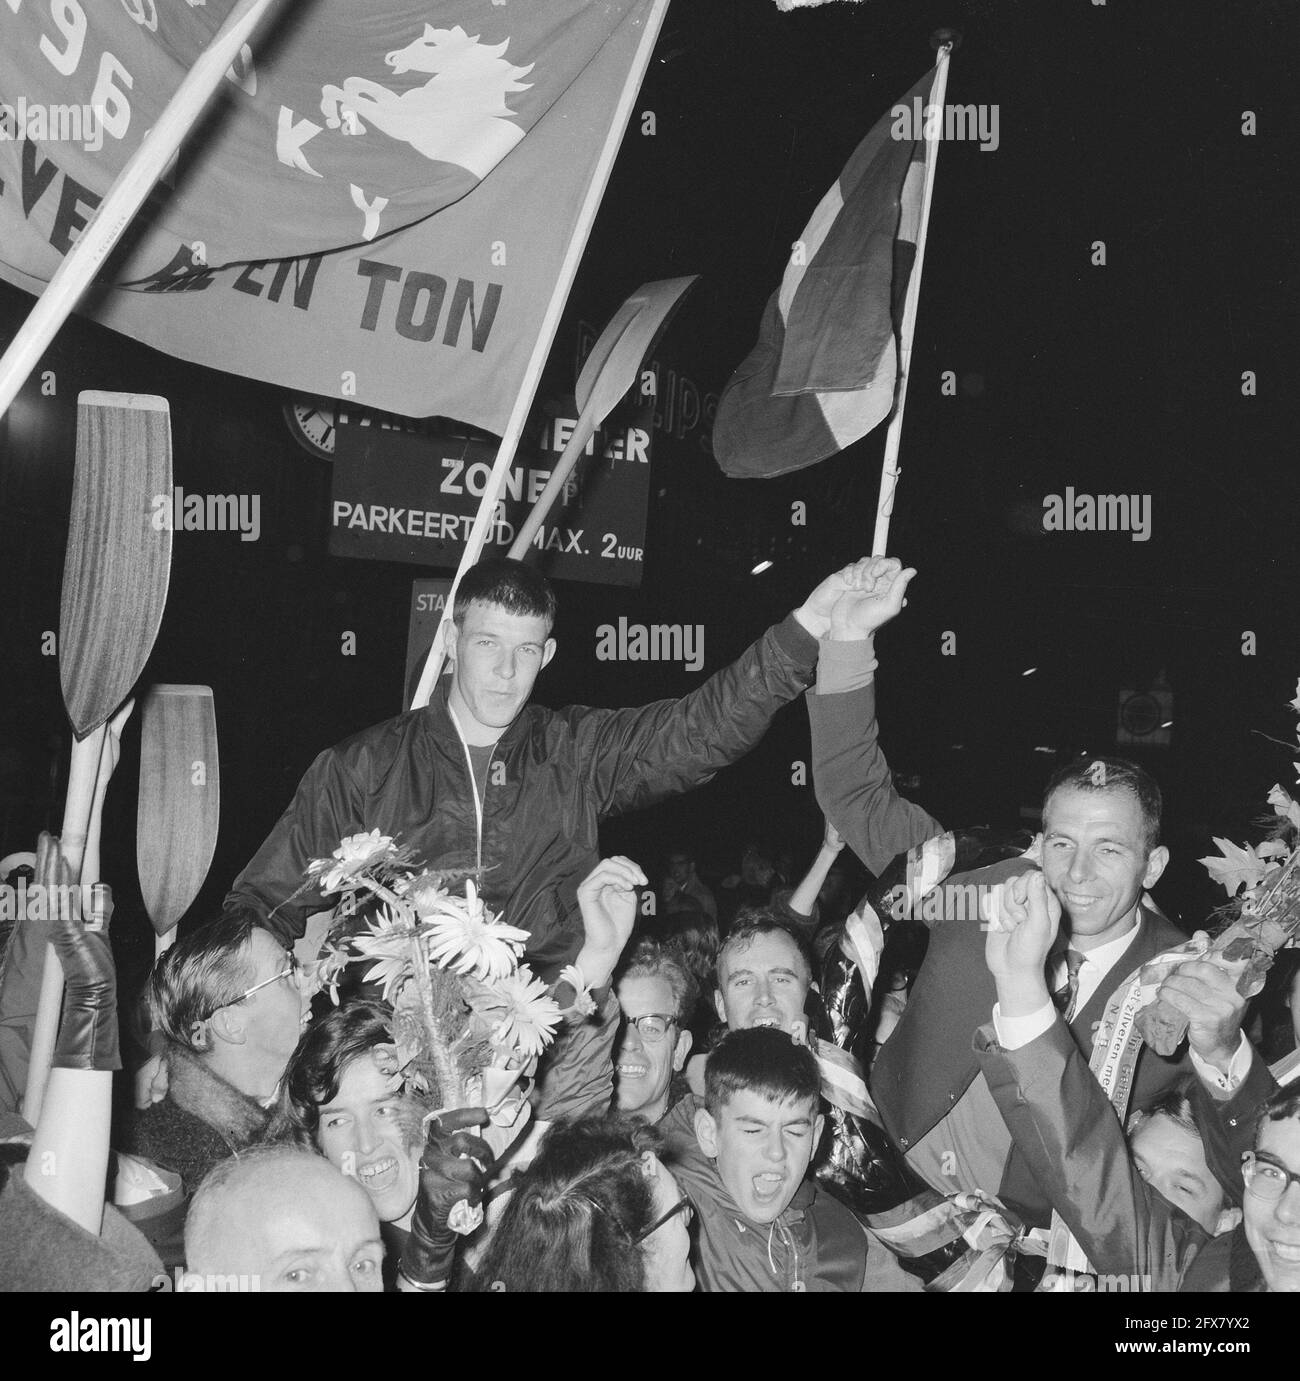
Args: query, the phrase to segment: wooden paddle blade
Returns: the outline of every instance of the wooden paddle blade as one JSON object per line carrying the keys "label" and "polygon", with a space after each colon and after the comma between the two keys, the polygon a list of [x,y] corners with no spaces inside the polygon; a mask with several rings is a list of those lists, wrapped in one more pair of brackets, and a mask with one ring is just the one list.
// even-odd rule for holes
{"label": "wooden paddle blade", "polygon": [[621,305],[596,343],[586,361],[575,385],[575,400],[580,411],[587,410],[590,404],[598,426],[635,382],[643,362],[659,340],[687,292],[698,280],[699,275],[645,283]]}
{"label": "wooden paddle blade", "polygon": [[79,394],[75,480],[62,589],[59,643],[60,674],[66,708],[78,740],[103,724],[129,693],[148,659],[161,621],[169,582],[172,535],[169,520],[172,491],[171,435],[168,403],[162,397],[89,391]]}
{"label": "wooden paddle blade", "polygon": [[153,687],[144,700],[137,824],[137,860],[142,896],[156,934],[162,936],[174,927],[194,901],[208,873],[218,837],[220,812],[219,759],[212,689],[204,686],[161,685]]}

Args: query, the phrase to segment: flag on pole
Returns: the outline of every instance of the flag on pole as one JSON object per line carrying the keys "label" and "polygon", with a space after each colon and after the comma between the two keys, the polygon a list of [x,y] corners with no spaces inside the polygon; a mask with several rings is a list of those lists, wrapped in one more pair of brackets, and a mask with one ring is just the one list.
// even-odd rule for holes
{"label": "flag on pole", "polygon": [[[104,276],[114,284],[86,297],[83,314],[177,357],[285,386],[413,416],[445,415],[501,433],[519,386],[655,0],[549,0],[545,6],[498,7],[481,0],[318,0],[270,25],[229,79],[221,104],[182,151],[179,167],[146,205]],[[68,1],[77,34],[60,36],[45,7],[0,5],[0,278],[38,294],[229,6],[90,5]]]}
{"label": "flag on pole", "polygon": [[932,69],[867,133],[795,244],[780,286],[767,303],[757,344],[729,381],[718,404],[713,436],[714,453],[723,472],[737,478],[770,478],[808,467],[853,444],[892,413],[898,376],[898,333],[921,225],[926,149],[924,121],[911,118],[916,107],[928,108],[937,75]]}

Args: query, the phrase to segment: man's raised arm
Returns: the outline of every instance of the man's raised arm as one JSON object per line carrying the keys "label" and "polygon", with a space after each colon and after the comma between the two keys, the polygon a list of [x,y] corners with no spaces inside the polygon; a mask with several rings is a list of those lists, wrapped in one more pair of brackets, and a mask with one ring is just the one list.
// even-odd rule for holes
{"label": "man's raised arm", "polygon": [[566,713],[589,765],[589,778],[599,813],[604,817],[639,808],[706,783],[717,771],[742,757],[762,739],[776,711],[806,689],[812,678],[821,639],[829,628],[831,611],[865,561],[841,569],[820,583],[801,607],[769,630],[735,661],[695,690],[678,700],[664,700],[639,708],[611,710],[572,708]]}
{"label": "man's raised arm", "polygon": [[895,559],[875,558],[833,607],[826,638],[821,645],[816,692],[806,698],[812,736],[813,779],[818,802],[825,816],[871,872],[877,875],[899,854],[943,832],[944,827],[920,807],[900,796],[894,788],[890,768],[879,746],[875,715],[874,634],[903,607],[906,588],[915,571],[903,569]]}

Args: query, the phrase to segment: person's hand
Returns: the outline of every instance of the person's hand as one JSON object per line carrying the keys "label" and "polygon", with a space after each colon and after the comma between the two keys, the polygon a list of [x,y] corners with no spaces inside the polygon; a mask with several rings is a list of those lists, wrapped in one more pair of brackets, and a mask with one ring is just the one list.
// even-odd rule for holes
{"label": "person's hand", "polygon": [[842,568],[826,578],[819,584],[795,613],[796,618],[811,635],[819,639],[829,631],[831,613],[837,601],[850,587],[859,569],[869,566],[874,558],[866,557]]}
{"label": "person's hand", "polygon": [[1181,965],[1164,980],[1157,992],[1157,998],[1185,1015],[1188,1021],[1189,1048],[1203,1060],[1226,1075],[1233,1057],[1239,1048],[1244,1015],[1249,1000],[1238,992],[1235,976],[1216,964],[1195,959]]}
{"label": "person's hand", "polygon": [[401,1256],[400,1274],[419,1289],[433,1290],[444,1288],[453,1268],[458,1237],[470,1231],[482,1221],[481,1203],[494,1157],[489,1144],[464,1129],[484,1125],[489,1119],[485,1108],[461,1108],[429,1119],[419,1166],[419,1187],[409,1238]]}
{"label": "person's hand", "polygon": [[823,848],[831,852],[838,853],[844,849],[844,839],[828,818],[825,822],[825,829],[823,841]]}
{"label": "person's hand", "polygon": [[[1047,885],[1043,874],[1035,870],[1012,877],[988,895],[985,911],[986,934],[985,959],[998,987],[999,1001],[1005,1015],[1026,1015],[1050,999],[1044,967],[1058,933],[1062,905]],[[1009,1000],[1016,1008],[1025,1007],[1027,1011],[1007,1011]]]}
{"label": "person's hand", "polygon": [[127,700],[114,716],[106,723],[104,744],[101,750],[100,769],[96,778],[95,797],[102,802],[110,780],[118,765],[121,754],[121,736],[126,723],[134,708],[135,700],[132,698]]}
{"label": "person's hand", "polygon": [[[51,1067],[103,1071],[121,1069],[117,1020],[116,973],[107,931],[112,909],[111,892],[103,885],[81,889],[74,886],[57,839],[43,832],[38,841],[36,873],[51,921],[51,941],[62,967],[67,995]],[[81,897],[87,898],[85,919]]]}
{"label": "person's hand", "polygon": [[600,988],[608,981],[631,935],[637,912],[636,889],[649,885],[645,873],[635,862],[623,856],[612,856],[600,861],[577,888],[577,897],[584,924],[584,942],[577,964],[590,988]]}
{"label": "person's hand", "polygon": [[829,633],[831,639],[844,641],[864,639],[895,617],[906,603],[906,588],[917,571],[913,568],[903,568],[901,562],[894,558],[877,557],[854,565],[848,578],[848,587],[835,602],[830,612]]}
{"label": "person's hand", "polygon": [[167,1064],[162,1054],[154,1054],[149,1056],[136,1072],[134,1082],[134,1104],[137,1109],[143,1111],[166,1098],[169,1087],[169,1077]]}

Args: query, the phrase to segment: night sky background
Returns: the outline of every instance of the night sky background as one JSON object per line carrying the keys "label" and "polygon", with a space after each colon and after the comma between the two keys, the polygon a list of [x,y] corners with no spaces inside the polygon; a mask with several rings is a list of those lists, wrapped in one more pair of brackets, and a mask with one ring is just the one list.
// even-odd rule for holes
{"label": "night sky background", "polygon": [[[881,0],[781,15],[769,0],[674,0],[551,357],[550,384],[571,388],[578,322],[600,325],[643,280],[702,274],[657,353],[666,370],[715,395],[749,350],[794,239],[862,135],[933,61],[929,35],[942,24],[961,30],[946,99],[999,107],[999,148],[950,142],[939,155],[890,549],[919,570],[905,615],[878,639],[882,742],[908,793],[948,824],[1022,825],[1054,766],[1079,752],[1115,752],[1119,694],[1165,680],[1173,701],[1170,746],[1119,750],[1146,763],[1165,787],[1172,865],[1155,895],[1187,928],[1224,897],[1195,862],[1216,834],[1250,839],[1272,782],[1294,783],[1295,716],[1287,707],[1300,676],[1294,530],[1300,507],[1296,438],[1297,184],[1296,7],[1276,0],[1207,3]],[[177,533],[167,614],[144,681],[211,684],[218,714],[223,814],[217,857],[191,917],[212,909],[277,818],[310,760],[325,746],[400,710],[411,579],[438,571],[327,555],[330,466],[301,451],[282,420],[283,390],[183,363],[74,319],[42,362],[60,381],[53,399],[30,384],[0,428],[0,547],[5,674],[0,679],[0,853],[34,846],[37,829],[58,827],[69,737],[54,659],[39,655],[42,631],[56,628],[75,439],[75,394],[85,388],[162,393],[171,401],[176,483],[189,491],[260,493],[262,540],[245,545],[234,534]],[[774,481],[729,481],[714,464],[703,424],[655,434],[646,567],[641,591],[562,582],[558,655],[535,691],[542,704],[630,705],[689,691],[799,602],[824,574],[870,550],[884,428],[820,466]],[[602,844],[657,869],[667,846],[693,846],[707,876],[729,871],[751,834],[807,863],[822,830],[811,787],[791,785],[791,763],[808,758],[807,714],[796,702],[751,757],[690,796],[608,825]],[[622,615],[634,622],[703,624],[706,669],[596,661],[596,627]],[[1153,535],[1042,533],[1043,497],[1076,492],[1150,494]],[[103,870],[128,914],[137,904],[134,837],[138,720],[109,800]],[[0,343],[12,337],[31,300],[0,285]],[[343,631],[357,632],[358,656],[339,655]],[[1090,265],[1092,241],[1106,241],[1107,266]],[[1242,371],[1257,373],[1257,397],[1242,397]],[[944,370],[959,378],[957,397],[940,396]],[[794,501],[807,503],[807,527],[790,526]],[[940,655],[944,631],[957,634],[957,656]],[[640,134],[642,111],[655,112],[656,134]],[[1241,135],[1247,109],[1260,132]]]}

